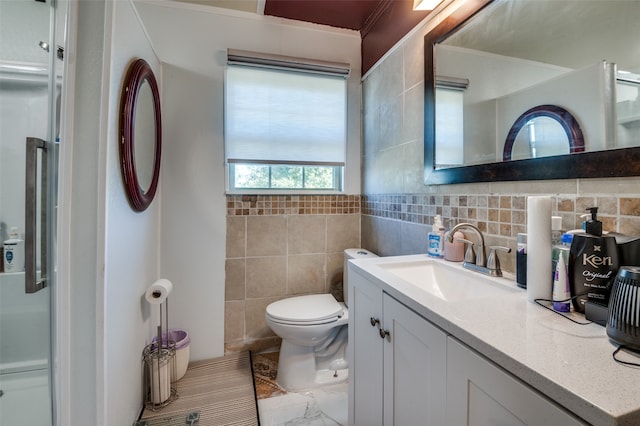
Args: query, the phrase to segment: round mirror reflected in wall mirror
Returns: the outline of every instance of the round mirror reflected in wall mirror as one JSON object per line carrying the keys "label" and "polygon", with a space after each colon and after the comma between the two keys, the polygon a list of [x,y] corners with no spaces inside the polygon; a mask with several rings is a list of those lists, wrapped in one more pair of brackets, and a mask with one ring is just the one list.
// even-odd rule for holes
{"label": "round mirror reflected in wall mirror", "polygon": [[130,67],[126,75],[121,100],[120,133],[120,156],[122,172],[126,191],[130,204],[134,210],[140,212],[146,210],[154,198],[158,183],[161,153],[161,118],[159,93],[157,83],[153,72],[147,62],[142,59],[138,59]]}
{"label": "round mirror reflected in wall mirror", "polygon": [[511,153],[511,160],[546,157],[548,156],[569,154],[569,141],[566,133],[561,125],[556,120],[546,117],[538,117],[528,121],[520,130],[516,136]]}
{"label": "round mirror reflected in wall mirror", "polygon": [[540,105],[528,110],[519,117],[512,126],[506,139],[503,151],[503,161],[537,158],[585,151],[584,137],[581,129],[576,119],[570,112],[563,108],[555,105]]}

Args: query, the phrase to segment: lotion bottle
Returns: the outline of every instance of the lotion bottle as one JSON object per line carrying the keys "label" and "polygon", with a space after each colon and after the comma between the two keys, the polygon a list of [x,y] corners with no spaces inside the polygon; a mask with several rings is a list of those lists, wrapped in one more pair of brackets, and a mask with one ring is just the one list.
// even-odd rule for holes
{"label": "lotion bottle", "polygon": [[612,283],[619,267],[619,261],[616,241],[614,236],[602,235],[602,222],[597,220],[597,206],[586,209],[591,212],[591,218],[584,223],[586,232],[574,234],[569,253],[569,273],[571,293],[575,310],[581,313],[585,313],[585,303],[589,301],[598,303],[607,306]]}
{"label": "lotion bottle", "polygon": [[18,237],[20,236],[17,227],[12,227],[9,235],[9,239],[4,241],[3,248],[3,252],[4,272],[19,272],[24,271],[25,262],[24,257],[24,241]]}
{"label": "lotion bottle", "polygon": [[553,296],[553,309],[559,312],[570,312],[570,290],[568,280],[568,276],[566,266],[565,257],[560,253],[556,266],[554,277],[552,294]]}

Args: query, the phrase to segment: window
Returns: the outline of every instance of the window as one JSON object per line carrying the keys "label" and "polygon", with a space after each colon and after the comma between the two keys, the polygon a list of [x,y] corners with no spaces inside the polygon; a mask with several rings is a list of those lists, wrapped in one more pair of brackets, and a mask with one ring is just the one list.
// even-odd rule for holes
{"label": "window", "polygon": [[436,110],[436,163],[439,167],[458,166],[464,164],[464,145],[463,147],[464,135],[463,92],[459,90],[436,86],[436,97],[438,104]]}
{"label": "window", "polygon": [[263,55],[259,63],[236,63],[230,60],[226,71],[225,88],[225,151],[228,175],[228,191],[238,193],[250,191],[293,192],[338,192],[342,190],[342,177],[345,164],[346,138],[346,81],[343,67],[341,75],[312,67],[315,63],[302,70],[300,61],[294,62],[289,58],[285,61],[279,60],[275,68],[272,61],[266,67]]}
{"label": "window", "polygon": [[464,92],[470,83],[467,79],[452,77],[436,76],[436,97],[438,104],[436,111],[436,159],[435,164],[439,167],[458,166],[464,164]]}

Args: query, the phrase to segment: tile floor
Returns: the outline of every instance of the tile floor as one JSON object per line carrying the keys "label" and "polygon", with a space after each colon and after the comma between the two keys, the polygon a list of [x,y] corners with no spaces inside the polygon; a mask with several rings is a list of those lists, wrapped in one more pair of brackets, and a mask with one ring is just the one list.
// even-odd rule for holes
{"label": "tile floor", "polygon": [[348,384],[345,383],[323,387],[309,391],[299,392],[288,392],[277,386],[276,382],[278,353],[253,354],[253,364],[260,421],[261,426],[347,426],[348,394]]}
{"label": "tile floor", "polygon": [[258,400],[260,423],[263,426],[347,426],[347,383],[335,385],[327,386],[311,391],[296,393],[291,392],[284,395],[275,396]]}

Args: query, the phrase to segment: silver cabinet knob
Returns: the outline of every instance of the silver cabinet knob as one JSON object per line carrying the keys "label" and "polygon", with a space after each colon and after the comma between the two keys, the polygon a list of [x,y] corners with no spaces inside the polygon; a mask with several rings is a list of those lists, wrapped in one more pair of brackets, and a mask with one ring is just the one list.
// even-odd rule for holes
{"label": "silver cabinet knob", "polygon": [[373,317],[370,317],[370,322],[371,326],[375,326],[380,323],[380,320]]}
{"label": "silver cabinet knob", "polygon": [[381,338],[387,338],[385,337],[390,336],[390,332],[387,330],[383,330],[385,329],[380,328],[379,333]]}

